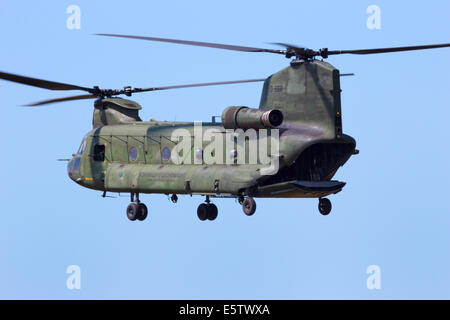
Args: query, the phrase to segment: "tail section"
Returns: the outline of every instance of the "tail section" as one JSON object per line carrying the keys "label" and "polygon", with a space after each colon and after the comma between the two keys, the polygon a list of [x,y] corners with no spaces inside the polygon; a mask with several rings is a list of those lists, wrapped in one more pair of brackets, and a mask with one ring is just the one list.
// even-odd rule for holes
{"label": "tail section", "polygon": [[295,125],[309,127],[321,130],[324,134],[324,138],[332,139],[342,137],[342,131],[340,90],[340,81],[339,70],[335,68],[329,63],[314,60],[295,65],[290,66],[282,70],[266,79],[264,86],[260,104],[260,110],[266,110],[277,109],[283,112],[284,118],[283,126]]}

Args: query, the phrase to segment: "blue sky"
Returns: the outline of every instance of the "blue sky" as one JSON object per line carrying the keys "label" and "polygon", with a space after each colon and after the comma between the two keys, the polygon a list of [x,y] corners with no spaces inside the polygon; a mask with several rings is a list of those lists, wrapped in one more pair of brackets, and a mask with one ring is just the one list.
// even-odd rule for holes
{"label": "blue sky", "polygon": [[[17,105],[65,95],[1,81],[2,111],[0,173],[0,298],[124,299],[339,299],[450,298],[450,172],[449,153],[450,49],[433,50],[368,56],[340,56],[327,59],[343,72],[357,74],[341,80],[344,132],[354,137],[361,152],[340,169],[335,178],[348,183],[342,192],[329,198],[333,201],[333,213],[325,217],[317,213],[317,199],[257,199],[258,210],[253,217],[246,217],[235,200],[218,199],[219,217],[215,222],[200,222],[196,216],[196,207],[203,199],[199,197],[182,197],[175,206],[163,195],[146,195],[141,198],[149,206],[149,218],[141,223],[128,221],[124,212],[130,198],[100,198],[101,193],[81,188],[67,177],[65,163],[55,159],[70,157],[91,127],[92,106],[90,101],[69,102],[38,108],[22,108]],[[36,2],[3,0],[0,5],[1,70],[79,85],[118,88],[128,85],[139,87],[267,77],[288,65],[288,60],[276,55],[244,53],[92,36],[98,32],[144,35],[266,47],[272,42],[286,42],[314,48],[351,49],[449,42],[449,1],[408,2],[404,1],[283,1],[169,1],[42,1]],[[262,83],[187,89],[135,95],[134,99],[144,106],[142,119],[207,121],[230,105],[259,106]],[[69,290],[66,286],[66,267],[77,264],[81,270],[81,290]],[[81,8],[81,30],[68,30],[66,8],[73,3]],[[368,30],[366,8],[373,3],[381,8],[381,30]],[[375,264],[381,268],[381,290],[368,290],[366,268]]]}

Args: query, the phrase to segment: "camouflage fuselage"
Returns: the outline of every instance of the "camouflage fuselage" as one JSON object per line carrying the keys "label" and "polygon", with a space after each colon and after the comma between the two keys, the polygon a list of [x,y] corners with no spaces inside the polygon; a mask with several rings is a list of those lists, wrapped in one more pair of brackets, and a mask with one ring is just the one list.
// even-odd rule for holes
{"label": "camouflage fuselage", "polygon": [[[202,160],[209,142],[203,140],[200,146],[193,143],[190,153],[179,155],[185,158],[190,156],[190,164],[175,164],[171,157],[178,142],[173,136],[175,130],[183,129],[194,137],[194,123],[180,122],[134,121],[112,124],[100,125],[89,133],[82,144],[85,144],[68,164],[69,176],[80,185],[97,190],[117,192],[194,194],[235,196],[244,194],[263,197],[315,197],[327,195],[323,193],[282,190],[278,192],[271,187],[292,179],[297,180],[325,181],[330,180],[338,168],[346,162],[355,149],[355,140],[342,133],[339,75],[339,71],[328,63],[317,61],[313,61],[286,68],[268,78],[265,82],[260,106],[261,110],[278,109],[283,112],[285,122],[277,128],[279,136],[279,152],[276,156],[280,166],[275,175],[267,175],[263,169],[266,165],[254,163],[237,164],[230,160],[230,153],[224,143],[221,164],[209,164]],[[255,137],[244,139],[239,150],[248,156],[251,152],[250,144],[260,139],[258,129]],[[234,138],[226,136],[225,130],[220,123],[202,123],[202,130],[214,129],[222,132],[224,142]]]}

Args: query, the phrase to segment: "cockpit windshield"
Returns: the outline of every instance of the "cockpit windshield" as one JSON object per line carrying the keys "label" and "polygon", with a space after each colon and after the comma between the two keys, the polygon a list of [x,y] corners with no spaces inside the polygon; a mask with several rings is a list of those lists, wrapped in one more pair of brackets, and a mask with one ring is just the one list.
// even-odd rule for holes
{"label": "cockpit windshield", "polygon": [[82,155],[85,149],[86,145],[86,138],[83,138],[83,139],[79,148],[77,154]]}

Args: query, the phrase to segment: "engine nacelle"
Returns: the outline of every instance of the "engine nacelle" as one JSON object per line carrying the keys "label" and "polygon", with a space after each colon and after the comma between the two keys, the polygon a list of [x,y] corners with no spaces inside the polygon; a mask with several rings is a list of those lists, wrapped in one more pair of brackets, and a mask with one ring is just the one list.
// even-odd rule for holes
{"label": "engine nacelle", "polygon": [[243,106],[232,106],[225,109],[222,114],[222,124],[225,129],[251,129],[249,128],[257,129],[270,128],[278,126],[283,122],[283,115],[281,111],[276,109],[266,111],[258,109],[250,108]]}

